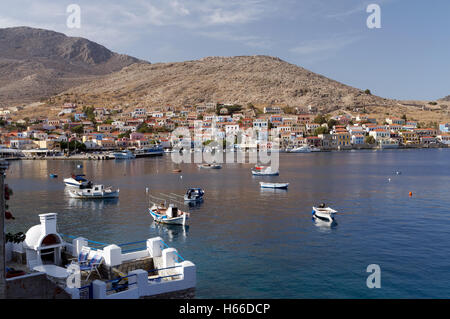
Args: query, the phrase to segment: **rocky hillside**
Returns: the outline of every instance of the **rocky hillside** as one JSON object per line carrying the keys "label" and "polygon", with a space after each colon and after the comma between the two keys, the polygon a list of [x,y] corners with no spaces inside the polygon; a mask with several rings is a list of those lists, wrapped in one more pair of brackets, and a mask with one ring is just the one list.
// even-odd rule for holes
{"label": "rocky hillside", "polygon": [[172,105],[176,106],[189,105],[205,102],[238,103],[244,105],[251,103],[258,105],[302,106],[313,105],[327,110],[331,110],[348,106],[395,105],[393,101],[367,94],[362,90],[345,85],[274,57],[264,56],[239,56],[235,57],[209,57],[194,61],[175,63],[135,64],[127,67],[118,72],[109,75],[96,82],[94,86],[89,84],[70,89],[59,96],[72,100],[105,105],[117,104],[128,105],[157,106]]}
{"label": "rocky hillside", "polygon": [[24,27],[0,29],[0,106],[5,106],[37,101],[59,93],[72,87],[91,81],[97,77],[121,70],[125,66],[141,61],[132,57],[115,53],[100,45],[83,38],[68,37],[61,33],[47,30]]}

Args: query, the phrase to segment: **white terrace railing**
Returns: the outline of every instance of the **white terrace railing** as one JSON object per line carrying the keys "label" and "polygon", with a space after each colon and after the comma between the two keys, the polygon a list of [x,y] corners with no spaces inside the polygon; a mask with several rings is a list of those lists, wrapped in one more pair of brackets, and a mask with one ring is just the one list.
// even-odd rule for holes
{"label": "white terrace railing", "polygon": [[[125,262],[148,257],[153,258],[155,268],[149,271],[141,269],[131,271],[125,276],[120,277],[107,281],[95,280],[88,286],[71,289],[66,287],[66,291],[70,293],[74,299],[84,298],[101,299],[133,299],[148,296],[170,293],[195,288],[196,284],[196,265],[189,261],[185,261],[178,253],[177,250],[168,246],[159,236],[145,241],[116,245],[109,245],[100,250],[96,248],[95,253],[101,252],[105,265],[111,267],[118,266]],[[72,255],[77,256],[83,247],[88,246],[88,240],[80,237],[73,240],[72,244],[67,244],[67,249],[72,251]],[[121,250],[123,246],[146,243],[146,248]]]}

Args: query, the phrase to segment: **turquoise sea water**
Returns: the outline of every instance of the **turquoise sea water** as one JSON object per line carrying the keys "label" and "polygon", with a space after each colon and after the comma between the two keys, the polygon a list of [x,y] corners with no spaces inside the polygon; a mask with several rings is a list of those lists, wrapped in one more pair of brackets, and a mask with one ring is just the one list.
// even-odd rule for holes
{"label": "turquoise sea water", "polygon": [[[123,243],[161,236],[167,244],[178,249],[182,257],[197,264],[197,298],[449,298],[450,292],[450,149],[339,152],[303,154],[280,154],[280,176],[265,178],[252,177],[250,171],[252,164],[225,164],[221,170],[200,170],[193,164],[181,164],[182,174],[171,173],[175,166],[169,156],[125,161],[13,161],[7,173],[7,182],[15,192],[9,204],[16,220],[7,222],[7,231],[24,231],[39,222],[37,214],[57,212],[60,233],[79,236],[105,243]],[[183,194],[189,186],[203,187],[206,191],[205,200],[201,206],[191,210],[191,225],[187,227],[155,225],[147,211],[148,203],[145,188],[158,197],[158,192]],[[106,185],[120,188],[120,199],[116,201],[82,201],[69,198],[61,179],[73,172],[86,174],[89,178]],[[311,218],[312,206],[324,202],[341,212],[336,216],[337,226],[316,225]],[[381,269],[381,289],[368,289],[366,267],[377,263]],[[262,181],[290,182],[289,191],[261,190],[258,183]],[[59,174],[57,179],[48,178],[50,173]],[[76,168],[82,162],[83,168]]]}

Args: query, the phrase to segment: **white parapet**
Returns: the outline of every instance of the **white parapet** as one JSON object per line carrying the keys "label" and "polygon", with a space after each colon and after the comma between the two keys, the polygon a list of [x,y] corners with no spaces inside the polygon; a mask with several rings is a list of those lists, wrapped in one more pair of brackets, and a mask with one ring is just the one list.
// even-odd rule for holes
{"label": "white parapet", "polygon": [[105,265],[110,266],[116,266],[121,264],[122,262],[122,251],[120,247],[116,245],[110,245],[103,248],[103,255],[105,263]]}
{"label": "white parapet", "polygon": [[161,257],[162,252],[163,248],[162,239],[161,237],[156,237],[147,240],[147,250],[148,250],[151,257]]}
{"label": "white parapet", "polygon": [[83,247],[87,247],[88,245],[88,240],[82,237],[78,237],[72,241],[73,249],[72,253],[74,256],[78,256],[80,253]]}
{"label": "white parapet", "polygon": [[174,248],[167,248],[163,250],[162,254],[163,262],[163,266],[164,268],[171,267],[175,266],[176,263],[178,263],[178,257],[177,250]]}
{"label": "white parapet", "polygon": [[106,283],[102,281],[98,280],[96,280],[92,282],[92,293],[93,299],[106,299]]}

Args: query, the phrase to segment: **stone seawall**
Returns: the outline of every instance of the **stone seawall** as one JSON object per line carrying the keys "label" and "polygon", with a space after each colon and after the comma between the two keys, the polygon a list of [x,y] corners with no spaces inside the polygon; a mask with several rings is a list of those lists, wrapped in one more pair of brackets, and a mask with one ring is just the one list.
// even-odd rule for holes
{"label": "stone seawall", "polygon": [[195,298],[195,288],[190,288],[188,289],[174,292],[161,294],[152,296],[142,297],[139,299],[191,299]]}
{"label": "stone seawall", "polygon": [[46,275],[41,273],[34,274],[8,279],[6,282],[6,298],[9,299],[71,299],[70,295],[60,287],[48,279]]}

